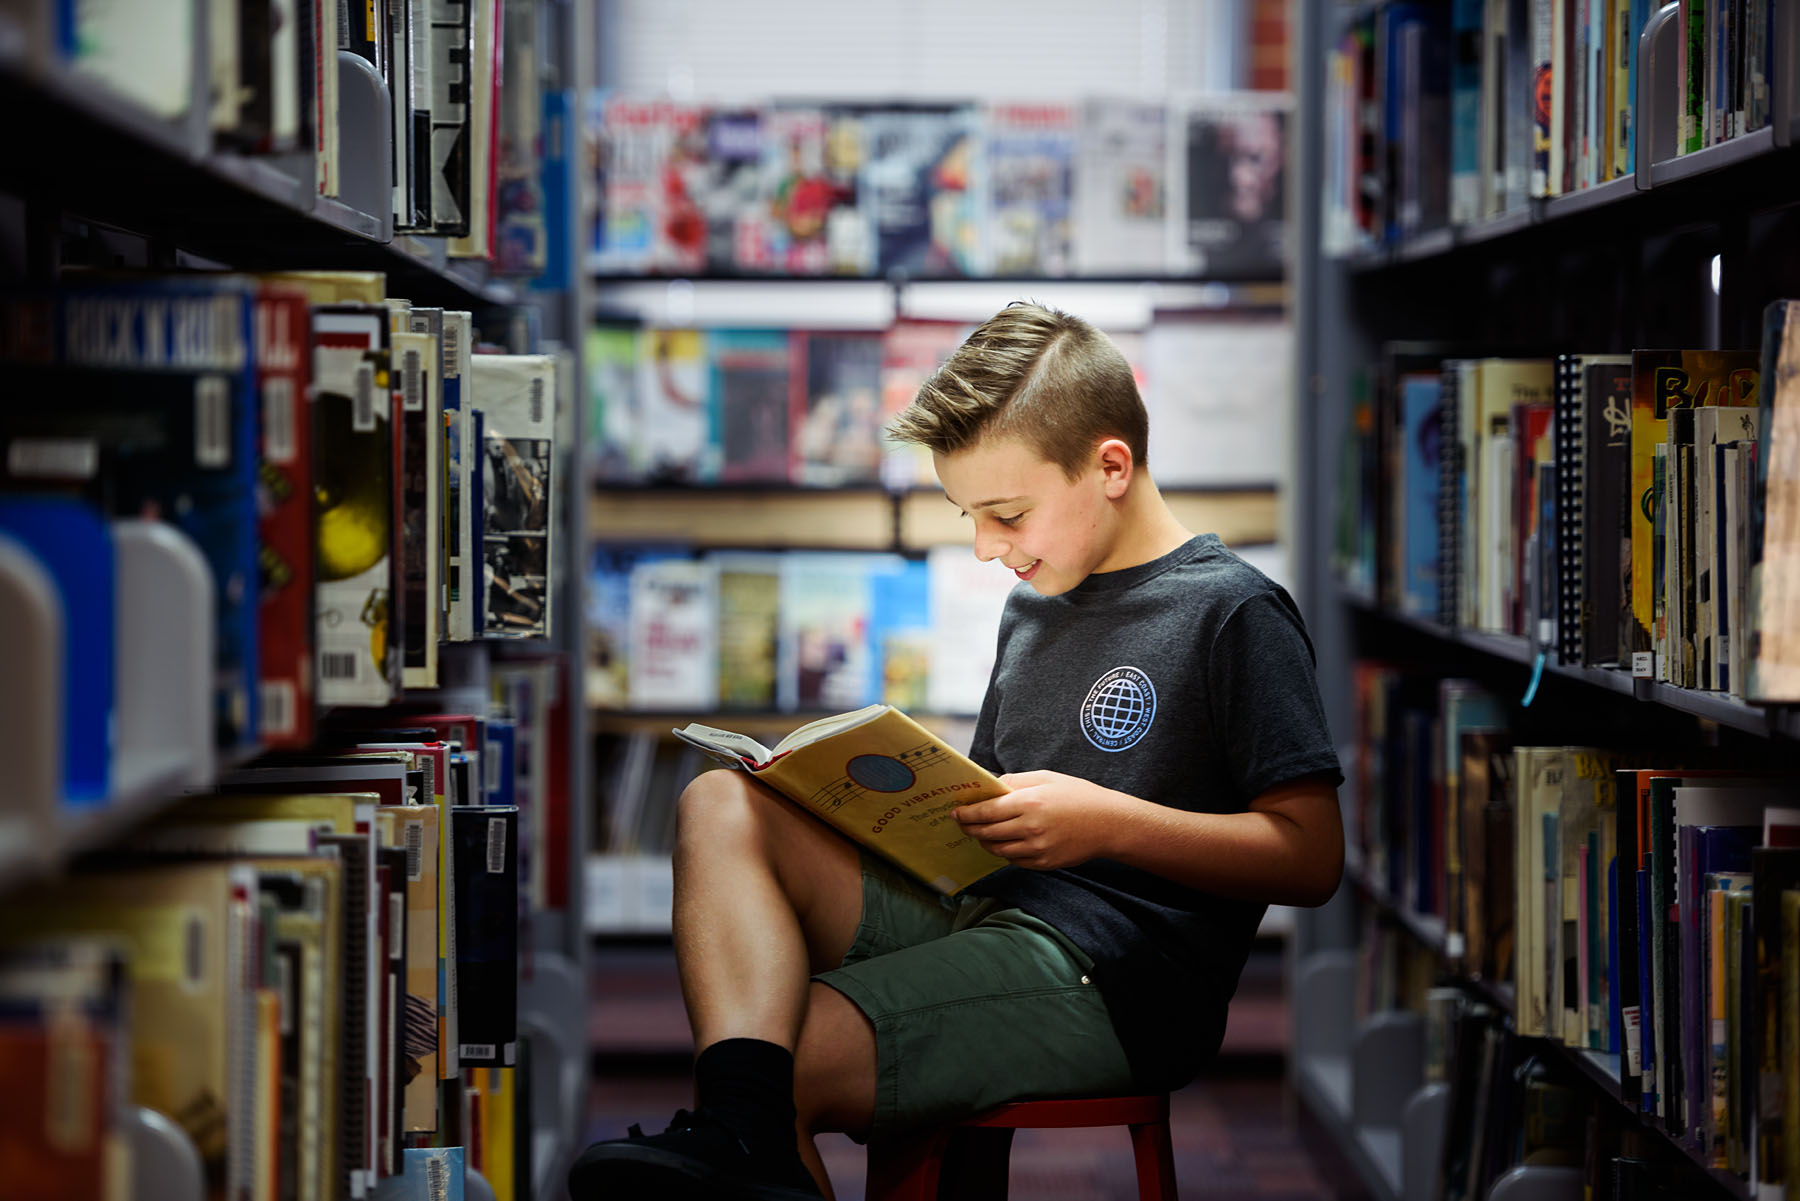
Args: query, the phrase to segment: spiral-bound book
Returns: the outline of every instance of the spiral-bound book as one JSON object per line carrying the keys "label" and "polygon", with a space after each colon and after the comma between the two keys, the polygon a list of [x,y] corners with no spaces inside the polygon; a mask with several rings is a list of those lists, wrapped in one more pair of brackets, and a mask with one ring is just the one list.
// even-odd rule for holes
{"label": "spiral-bound book", "polygon": [[1581,355],[1564,353],[1555,359],[1553,426],[1555,435],[1557,542],[1557,654],[1561,663],[1573,665],[1587,661],[1586,639],[1591,612],[1583,592],[1584,523],[1583,518],[1585,467]]}

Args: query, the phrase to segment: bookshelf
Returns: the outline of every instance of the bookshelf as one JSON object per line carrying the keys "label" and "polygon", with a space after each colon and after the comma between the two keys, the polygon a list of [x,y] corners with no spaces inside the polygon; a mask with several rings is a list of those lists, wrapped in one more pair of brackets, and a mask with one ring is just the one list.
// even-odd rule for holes
{"label": "bookshelf", "polygon": [[[189,1],[158,7],[158,37],[177,37],[185,94],[165,98],[181,115],[161,117],[93,71],[77,70],[54,47],[53,25],[75,6],[25,2],[0,15],[0,100],[21,117],[0,173],[0,281],[11,296],[53,289],[79,271],[381,272],[389,295],[425,307],[483,312],[531,310],[543,336],[572,348],[576,382],[588,283],[578,271],[564,281],[500,275],[491,257],[454,258],[450,237],[396,233],[388,197],[387,88],[343,51],[339,110],[325,115],[344,137],[339,195],[319,195],[312,150],[260,155],[233,149],[212,128],[208,6]],[[468,1174],[469,1195],[544,1201],[563,1196],[566,1165],[578,1151],[586,1078],[587,941],[579,917],[590,749],[582,697],[580,570],[587,515],[584,492],[571,471],[548,500],[566,520],[566,560],[552,565],[559,625],[549,639],[443,643],[439,686],[406,693],[415,710],[461,706],[496,716],[498,677],[544,665],[562,672],[561,728],[542,728],[540,769],[555,800],[537,816],[562,826],[541,848],[566,894],[522,911],[518,953],[529,965],[516,990],[517,1040],[532,1069],[509,1095],[519,1117],[503,1182]],[[187,636],[192,614],[141,603],[121,606],[120,638],[149,644],[116,700],[120,747],[140,728],[132,756],[117,756],[110,790],[76,809],[46,788],[10,795],[0,815],[0,916],[16,930],[36,886],[61,883],[72,871],[130,855],[186,793],[213,788],[235,771],[267,766],[274,758],[262,743],[214,752],[210,629],[202,657]],[[149,1201],[197,1201],[222,1181],[203,1179],[193,1141],[177,1123],[145,1107],[130,1114],[120,1134],[134,1146],[123,1196]],[[503,7],[537,27],[537,57],[517,60],[544,91],[578,93],[592,78],[593,6],[550,0],[510,0]],[[0,710],[10,728],[0,739],[19,781],[37,782],[29,757],[49,754],[12,720],[54,700],[9,676]],[[583,178],[577,171],[550,216],[564,219],[554,245],[572,244]],[[331,1180],[313,1180],[314,1196],[339,1201],[374,1192],[373,1169],[341,1192]],[[323,721],[350,715],[326,705],[312,754],[330,751]],[[275,17],[291,21],[322,6],[276,4]],[[410,0],[392,12],[469,8]],[[175,738],[184,722],[205,732],[198,745]],[[9,395],[0,433],[25,401]],[[486,17],[496,20],[498,0],[479,0]],[[17,664],[22,647],[6,646],[6,663]],[[195,713],[192,679],[201,681]]]}
{"label": "bookshelf", "polygon": [[[1318,650],[1321,687],[1348,775],[1346,803],[1356,790],[1358,707],[1352,664],[1364,657],[1427,665],[1433,675],[1474,679],[1513,708],[1518,745],[1582,743],[1643,750],[1645,759],[1708,754],[1781,772],[1800,764],[1795,710],[1633,677],[1627,669],[1560,664],[1553,646],[1544,661],[1526,637],[1453,627],[1388,609],[1333,574],[1346,436],[1364,384],[1380,367],[1384,342],[1432,339],[1457,355],[1533,357],[1666,346],[1756,349],[1764,305],[1795,290],[1800,252],[1800,71],[1795,54],[1800,28],[1791,4],[1771,4],[1771,121],[1766,128],[1677,155],[1668,122],[1675,105],[1673,4],[1639,41],[1637,159],[1618,177],[1487,215],[1364,246],[1324,249],[1334,219],[1326,169],[1332,139],[1324,65],[1347,22],[1380,6],[1304,0],[1297,25],[1297,162],[1295,308],[1300,437],[1294,446],[1296,591]],[[1373,864],[1352,853],[1338,898],[1297,921],[1294,1083],[1309,1127],[1373,1197],[1441,1195],[1433,1178],[1416,1191],[1418,1163],[1438,1166],[1446,1122],[1423,1080],[1369,1056],[1419,1015],[1393,1011],[1364,1014],[1369,939],[1380,929],[1428,965],[1431,980],[1452,984],[1511,1018],[1515,1004],[1513,983],[1471,976],[1457,935],[1446,936],[1444,920],[1397,894]],[[1630,1134],[1672,1197],[1747,1198],[1757,1195],[1755,1183],[1723,1170],[1622,1099],[1619,1057],[1541,1037],[1519,1039],[1519,1058],[1536,1055],[1604,1124]],[[1547,1177],[1507,1182],[1506,1197],[1560,1196],[1572,1183]],[[1368,1087],[1398,1088],[1419,1103],[1416,1111],[1393,1098],[1369,1111]]]}

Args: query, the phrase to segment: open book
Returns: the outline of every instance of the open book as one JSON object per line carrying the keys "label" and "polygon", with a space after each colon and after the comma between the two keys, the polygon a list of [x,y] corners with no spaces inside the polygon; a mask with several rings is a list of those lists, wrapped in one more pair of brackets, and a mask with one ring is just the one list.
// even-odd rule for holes
{"label": "open book", "polygon": [[964,833],[951,814],[953,808],[1008,792],[1000,781],[896,708],[880,704],[804,724],[770,748],[740,733],[694,723],[673,732],[726,766],[749,772],[864,847],[880,855],[943,894],[952,895],[1006,864]]}

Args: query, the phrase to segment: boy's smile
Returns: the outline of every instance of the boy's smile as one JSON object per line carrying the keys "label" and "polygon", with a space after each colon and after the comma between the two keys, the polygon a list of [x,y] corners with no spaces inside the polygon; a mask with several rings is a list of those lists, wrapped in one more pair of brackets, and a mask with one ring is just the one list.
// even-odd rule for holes
{"label": "boy's smile", "polygon": [[948,498],[974,521],[974,552],[984,563],[996,559],[1044,596],[1059,595],[1081,583],[1091,573],[1131,565],[1117,560],[1117,516],[1112,493],[1122,490],[1122,483],[1100,455],[1072,481],[1055,465],[1016,437],[989,438],[954,454],[933,456]]}

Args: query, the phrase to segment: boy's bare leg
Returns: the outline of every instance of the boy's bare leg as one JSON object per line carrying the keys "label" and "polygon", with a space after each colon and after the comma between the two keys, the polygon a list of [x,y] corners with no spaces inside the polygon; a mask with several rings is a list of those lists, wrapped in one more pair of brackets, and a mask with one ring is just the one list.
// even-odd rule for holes
{"label": "boy's bare leg", "polygon": [[795,1087],[801,1157],[828,1197],[831,1190],[810,1135],[818,1130],[867,1130],[874,1109],[875,1034],[861,1011],[834,989],[810,982],[811,973],[838,965],[850,946],[861,918],[861,861],[854,845],[742,773],[716,770],[693,781],[680,800],[674,861],[676,879],[673,930],[683,993],[698,1052],[722,1040],[745,1038],[775,1043],[795,1052]]}
{"label": "boy's bare leg", "polygon": [[757,1038],[795,1049],[806,1007],[809,975],[837,965],[849,948],[861,916],[861,865],[854,845],[743,773],[717,770],[697,778],[684,792],[679,803],[676,844],[673,934],[683,994],[698,1051],[724,1038]]}

